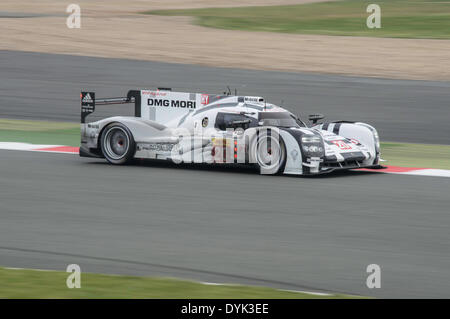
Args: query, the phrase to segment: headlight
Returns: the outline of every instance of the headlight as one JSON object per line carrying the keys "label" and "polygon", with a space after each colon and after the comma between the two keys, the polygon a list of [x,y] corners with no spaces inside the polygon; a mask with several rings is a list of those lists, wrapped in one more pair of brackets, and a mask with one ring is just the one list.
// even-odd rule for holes
{"label": "headlight", "polygon": [[319,143],[321,142],[321,138],[317,136],[303,136],[302,139],[302,143]]}

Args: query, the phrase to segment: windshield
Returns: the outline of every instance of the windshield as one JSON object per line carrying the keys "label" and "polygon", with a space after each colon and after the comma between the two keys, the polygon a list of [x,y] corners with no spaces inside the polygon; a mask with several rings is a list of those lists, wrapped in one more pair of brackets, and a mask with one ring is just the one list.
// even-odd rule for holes
{"label": "windshield", "polygon": [[301,120],[297,118],[293,115],[287,112],[259,112],[259,122],[264,126],[287,127],[305,127],[305,124]]}

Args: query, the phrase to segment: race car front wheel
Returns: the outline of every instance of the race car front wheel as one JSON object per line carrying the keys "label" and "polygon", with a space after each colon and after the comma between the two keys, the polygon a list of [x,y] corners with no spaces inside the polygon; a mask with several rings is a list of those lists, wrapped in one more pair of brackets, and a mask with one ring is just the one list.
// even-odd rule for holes
{"label": "race car front wheel", "polygon": [[101,136],[101,147],[103,154],[107,161],[113,164],[124,164],[128,162],[133,158],[135,150],[135,143],[132,135],[128,128],[124,125],[119,123],[110,123],[104,130]]}
{"label": "race car front wheel", "polygon": [[281,173],[283,171],[286,161],[286,150],[283,141],[279,135],[274,136],[270,134],[261,134],[257,137],[256,141],[253,145],[253,152],[256,162],[260,169],[260,174],[270,174],[272,175]]}

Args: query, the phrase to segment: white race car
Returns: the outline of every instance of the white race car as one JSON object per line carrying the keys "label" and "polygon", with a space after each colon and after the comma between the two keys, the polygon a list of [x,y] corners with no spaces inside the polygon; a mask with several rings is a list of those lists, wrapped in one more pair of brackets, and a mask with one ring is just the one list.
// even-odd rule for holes
{"label": "white race car", "polygon": [[[112,164],[124,164],[135,158],[170,160],[176,163],[207,163],[257,165],[262,174],[283,174],[306,175],[330,172],[337,169],[380,168],[380,150],[379,137],[376,129],[366,123],[343,121],[324,123],[316,123],[324,117],[320,114],[310,115],[311,126],[306,125],[298,116],[283,108],[266,102],[262,96],[238,96],[229,94],[217,95],[197,93],[176,92],[162,88],[155,90],[132,90],[128,92],[127,97],[95,99],[95,92],[81,92],[81,139],[80,156],[104,158]],[[86,123],[86,117],[95,111],[97,105],[119,104],[134,103],[135,117],[125,116],[110,117],[94,122]]]}

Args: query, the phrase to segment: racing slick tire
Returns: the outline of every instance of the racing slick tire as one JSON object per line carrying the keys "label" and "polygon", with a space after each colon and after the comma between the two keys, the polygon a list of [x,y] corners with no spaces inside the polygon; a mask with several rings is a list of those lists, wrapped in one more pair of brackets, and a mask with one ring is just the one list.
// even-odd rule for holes
{"label": "racing slick tire", "polygon": [[271,134],[269,129],[266,133],[259,134],[255,140],[252,146],[251,150],[253,153],[253,158],[255,159],[256,163],[260,170],[260,174],[271,175],[281,174],[283,172],[286,162],[286,148],[282,139],[281,136],[277,135],[277,138]]}
{"label": "racing slick tire", "polygon": [[101,145],[102,152],[107,161],[112,164],[119,165],[125,164],[129,162],[134,157],[136,145],[132,134],[128,128],[124,125],[119,123],[111,123],[102,132],[100,141]]}

